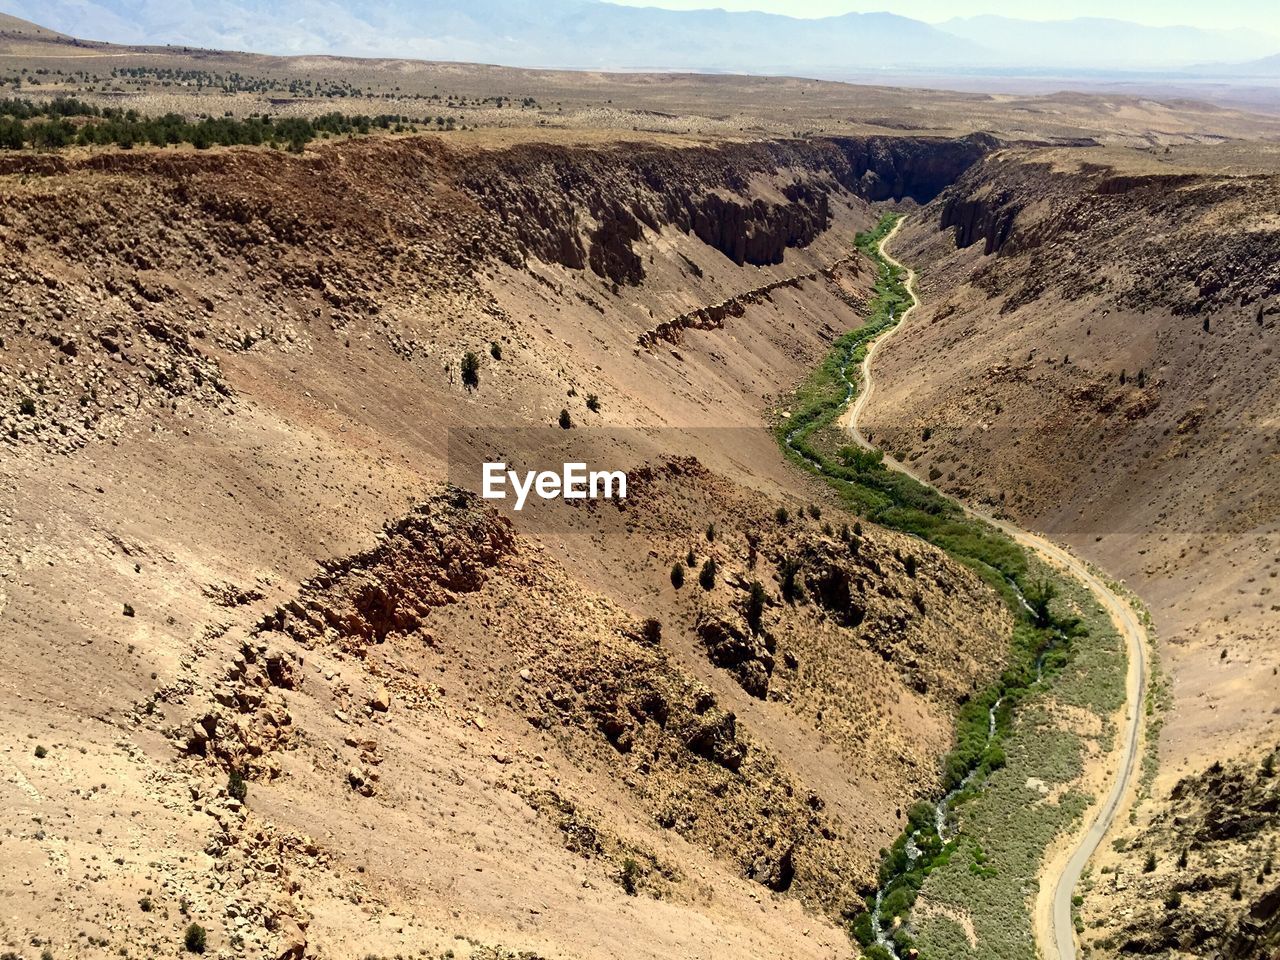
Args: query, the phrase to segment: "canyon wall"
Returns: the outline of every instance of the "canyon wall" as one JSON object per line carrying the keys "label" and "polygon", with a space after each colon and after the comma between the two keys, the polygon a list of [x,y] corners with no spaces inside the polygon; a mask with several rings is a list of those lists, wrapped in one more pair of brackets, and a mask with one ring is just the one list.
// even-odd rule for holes
{"label": "canyon wall", "polygon": [[[881,848],[901,830],[910,801],[936,791],[958,708],[1002,666],[1012,626],[1000,600],[975,573],[916,541],[873,527],[840,538],[846,517],[832,495],[781,457],[766,413],[862,316],[876,270],[852,249],[853,234],[876,221],[867,197],[927,196],[989,148],[984,139],[469,147],[411,137],[326,143],[297,156],[265,150],[127,151],[8,158],[0,182],[0,625],[14,687],[6,703],[16,773],[0,793],[6,863],[28,896],[0,925],[2,947],[100,945],[148,955],[175,949],[191,921],[208,928],[211,947],[267,956],[436,954],[677,958],[716,952],[816,959],[853,955],[843,922],[873,887]],[[451,489],[450,430],[478,428],[500,448],[511,428],[574,437],[594,427],[635,486],[626,505],[594,504],[552,530]],[[744,614],[755,581],[766,598],[758,617]],[[56,844],[34,818],[59,817]]]}

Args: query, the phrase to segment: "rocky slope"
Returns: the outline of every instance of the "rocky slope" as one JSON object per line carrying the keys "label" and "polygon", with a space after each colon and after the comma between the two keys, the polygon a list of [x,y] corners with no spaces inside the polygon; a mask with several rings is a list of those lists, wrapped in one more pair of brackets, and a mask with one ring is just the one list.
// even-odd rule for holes
{"label": "rocky slope", "polygon": [[[871,222],[866,198],[930,196],[993,145],[987,138],[551,147],[460,152],[428,138],[326,144],[295,158],[257,149],[10,158],[0,181],[1,520],[0,607],[7,661],[1,855],[8,866],[0,941],[19,956],[172,952],[194,922],[225,955],[690,956],[715,951],[820,958],[853,952],[839,921],[872,882],[879,849],[900,829],[908,802],[934,789],[957,705],[998,670],[1011,625],[996,597],[969,571],[901,536],[858,528],[779,456],[763,413],[859,316],[874,274],[849,251],[852,233]],[[545,522],[481,507],[455,472],[449,436],[467,428],[513,449],[515,431],[549,428],[564,408],[575,429],[636,478],[633,498]],[[719,322],[639,346],[662,320],[737,301]],[[476,377],[463,384],[464,353],[478,357]]]}
{"label": "rocky slope", "polygon": [[351,144],[297,159],[248,150],[205,156],[159,153],[107,154],[80,161],[49,157],[0,157],[9,190],[0,224],[8,256],[3,322],[11,358],[0,430],[12,441],[35,435],[61,450],[112,432],[128,394],[140,406],[229,403],[231,394],[212,353],[246,353],[259,344],[281,352],[304,350],[320,329],[384,338],[407,361],[423,355],[428,347],[408,317],[427,303],[471,303],[476,265],[496,260],[520,269],[529,259],[593,273],[613,284],[640,284],[646,272],[636,244],[645,234],[673,230],[693,236],[737,265],[777,265],[789,248],[807,247],[833,224],[832,197],[928,199],[995,143],[988,137],[957,140],[865,139],[669,149],[630,146],[578,151],[535,146],[456,157],[433,140]]}
{"label": "rocky slope", "polygon": [[[1274,873],[1280,804],[1273,751],[1260,761],[1216,763],[1200,774],[1184,778],[1173,787],[1167,802],[1142,830],[1124,833],[1117,841],[1118,851],[1105,857],[1082,912],[1089,931],[1085,941],[1095,952],[1142,956],[1247,958],[1273,956],[1280,947],[1280,882]],[[1141,866],[1135,869],[1133,858],[1141,858]]]}

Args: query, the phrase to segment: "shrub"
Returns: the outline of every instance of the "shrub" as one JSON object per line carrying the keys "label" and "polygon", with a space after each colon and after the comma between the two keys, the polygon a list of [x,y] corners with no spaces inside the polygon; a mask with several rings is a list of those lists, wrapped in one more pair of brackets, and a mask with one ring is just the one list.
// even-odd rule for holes
{"label": "shrub", "polygon": [[1153,872],[1156,868],[1156,858],[1154,852],[1148,852],[1143,865],[1143,872],[1148,873]]}
{"label": "shrub", "polygon": [[660,643],[661,639],[662,626],[660,621],[655,618],[648,618],[642,623],[641,634],[642,639],[647,645],[656,646]]}
{"label": "shrub", "polygon": [[775,513],[775,519],[778,524],[783,525],[787,524],[789,520],[789,513],[785,507],[779,507]]}
{"label": "shrub", "polygon": [[463,355],[461,363],[461,376],[464,387],[469,391],[479,388],[479,357],[473,352],[469,351]]}
{"label": "shrub", "polygon": [[620,883],[626,893],[632,896],[636,895],[641,874],[641,868],[635,859],[628,857],[623,862],[620,877]]}
{"label": "shrub", "polygon": [[913,555],[908,555],[905,559],[904,563],[905,571],[910,578],[915,578],[917,573],[917,558]]}
{"label": "shrub", "polygon": [[184,936],[184,945],[187,952],[201,954],[206,951],[207,935],[205,928],[193,922],[186,929]]}
{"label": "shrub", "polygon": [[699,584],[705,590],[709,591],[714,587],[717,570],[717,565],[714,558],[708,558],[704,563],[699,574]]}
{"label": "shrub", "polygon": [[746,602],[745,612],[745,618],[752,633],[757,635],[761,633],[763,611],[767,595],[762,585],[757,581],[752,581]]}
{"label": "shrub", "polygon": [[716,529],[714,523],[709,523],[705,532],[706,539],[710,542],[714,542],[716,535]]}
{"label": "shrub", "polygon": [[1172,910],[1176,910],[1181,907],[1182,899],[1180,892],[1173,891],[1166,896],[1164,903],[1167,909]]}
{"label": "shrub", "polygon": [[565,409],[563,407],[559,414],[558,420],[559,426],[563,429],[570,429],[572,425],[572,421],[569,412]]}
{"label": "shrub", "polygon": [[599,413],[601,408],[601,404],[597,395],[593,393],[588,393],[586,400],[586,406],[593,412]]}
{"label": "shrub", "polygon": [[670,579],[674,588],[678,590],[684,585],[685,576],[684,572],[685,568],[683,564],[678,561],[672,565],[670,573]]}
{"label": "shrub", "polygon": [[134,607],[129,603],[124,603],[123,608],[123,615],[127,617],[135,617],[135,612]]}
{"label": "shrub", "polygon": [[811,504],[808,508],[808,512],[810,517],[815,520],[820,519],[821,515],[821,510],[817,505]]}
{"label": "shrub", "polygon": [[36,406],[34,400],[30,397],[23,397],[19,404],[19,411],[25,416],[34,416],[36,412]]}
{"label": "shrub", "polygon": [[685,565],[690,568],[694,567],[696,564],[696,555],[694,550],[691,546],[686,555],[685,561]]}
{"label": "shrub", "polygon": [[800,598],[802,591],[798,579],[798,575],[800,568],[799,562],[792,558],[784,558],[779,566],[782,596],[789,603],[794,603]]}
{"label": "shrub", "polygon": [[500,361],[502,358],[502,347],[496,342],[491,342],[489,350],[491,357],[496,361]]}
{"label": "shrub", "polygon": [[230,771],[227,787],[227,792],[229,796],[240,802],[244,802],[247,796],[247,783],[239,770],[233,767]]}
{"label": "shrub", "polygon": [[153,911],[154,905],[150,897],[144,896],[139,901],[139,906],[142,912],[149,913]]}
{"label": "shrub", "polygon": [[44,759],[47,755],[47,749],[42,745],[37,745],[34,751],[34,756],[38,759]]}

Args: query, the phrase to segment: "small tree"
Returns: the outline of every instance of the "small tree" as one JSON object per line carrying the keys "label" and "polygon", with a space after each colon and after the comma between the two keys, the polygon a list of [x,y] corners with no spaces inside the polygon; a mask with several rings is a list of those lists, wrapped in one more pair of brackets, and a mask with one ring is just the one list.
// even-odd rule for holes
{"label": "small tree", "polygon": [[670,579],[674,588],[678,590],[684,585],[685,577],[685,568],[682,563],[677,562],[672,565],[670,572]]}
{"label": "small tree", "polygon": [[597,413],[600,411],[601,407],[600,401],[597,395],[593,393],[588,393],[586,400],[586,405],[590,411]]}
{"label": "small tree", "polygon": [[917,558],[913,555],[907,555],[904,562],[905,571],[909,577],[915,579],[917,572]]}
{"label": "small tree", "polygon": [[479,357],[473,352],[469,351],[464,354],[461,363],[461,378],[464,386],[469,392],[479,387]]}
{"label": "small tree", "polygon": [[704,563],[699,574],[699,584],[704,590],[709,591],[714,587],[717,571],[717,565],[714,558],[708,558]]}
{"label": "small tree", "polygon": [[686,554],[685,563],[686,566],[691,569],[696,565],[696,555],[694,550],[691,546]]}
{"label": "small tree", "polygon": [[558,422],[560,427],[565,430],[572,428],[572,422],[571,417],[567,409],[562,409],[559,414]]}
{"label": "small tree", "polygon": [[710,542],[714,542],[716,535],[716,529],[713,522],[708,524],[705,533],[706,539]]}
{"label": "small tree", "polygon": [[1033,621],[1037,627],[1046,628],[1052,623],[1052,615],[1050,611],[1050,603],[1055,598],[1057,591],[1053,583],[1045,579],[1040,579],[1033,582],[1024,594],[1028,605],[1031,609],[1031,613]]}

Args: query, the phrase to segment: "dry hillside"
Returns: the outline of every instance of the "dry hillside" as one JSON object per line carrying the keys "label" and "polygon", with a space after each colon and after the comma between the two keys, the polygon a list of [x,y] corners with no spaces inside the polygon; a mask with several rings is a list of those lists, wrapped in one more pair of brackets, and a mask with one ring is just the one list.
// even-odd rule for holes
{"label": "dry hillside", "polygon": [[[899,831],[908,802],[935,789],[956,705],[999,669],[1011,624],[998,599],[973,574],[933,549],[872,527],[846,542],[826,493],[785,463],[762,419],[771,400],[822,356],[833,336],[857,324],[872,274],[848,241],[871,220],[866,199],[932,195],[992,145],[985,138],[465,149],[416,138],[358,140],[293,156],[251,149],[3,157],[2,429],[5,712],[3,947],[20,955],[147,955],[173,950],[192,921],[208,928],[211,950],[272,956],[523,952],[535,956],[850,955],[840,918],[872,884],[880,847]],[[547,524],[500,514],[447,483],[450,428],[552,428],[561,407],[583,428],[612,426],[607,456],[633,471],[629,501]],[[768,596],[759,624],[746,621],[747,585],[758,578]],[[781,564],[795,568],[806,600],[782,599]],[[476,390],[460,383],[465,351],[482,356]],[[720,567],[710,590],[698,585],[699,566],[714,556]],[[245,802],[227,793],[232,769],[248,779]],[[678,592],[669,569],[694,559]]]}

